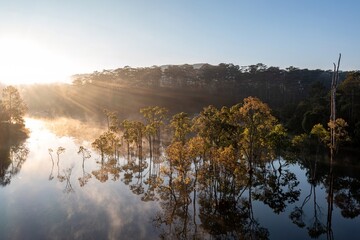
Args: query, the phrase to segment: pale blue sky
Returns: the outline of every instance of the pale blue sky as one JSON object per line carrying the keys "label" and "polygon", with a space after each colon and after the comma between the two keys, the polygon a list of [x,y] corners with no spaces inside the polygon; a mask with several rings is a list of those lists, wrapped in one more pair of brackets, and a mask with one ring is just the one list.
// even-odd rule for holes
{"label": "pale blue sky", "polygon": [[[32,81],[30,76],[43,80],[70,74],[122,67],[126,65],[136,67],[168,64],[201,63],[207,62],[212,64],[233,63],[241,66],[259,63],[284,68],[291,66],[313,69],[330,69],[341,51],[343,56],[341,70],[360,69],[360,1],[304,0],[254,0],[250,1],[204,0],[137,0],[120,1],[92,0],[58,0],[30,1],[0,0],[0,81],[19,81],[26,78]],[[49,70],[39,73],[44,67]],[[29,55],[37,55],[34,59]]]}

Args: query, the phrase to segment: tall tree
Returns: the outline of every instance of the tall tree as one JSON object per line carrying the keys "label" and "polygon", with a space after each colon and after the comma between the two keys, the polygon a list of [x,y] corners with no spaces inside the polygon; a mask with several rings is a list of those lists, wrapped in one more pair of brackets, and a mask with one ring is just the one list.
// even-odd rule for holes
{"label": "tall tree", "polygon": [[184,145],[187,139],[187,135],[191,132],[192,122],[191,124],[191,119],[189,118],[187,113],[182,112],[173,116],[171,121],[170,124],[174,134],[173,140],[175,141],[179,141]]}
{"label": "tall tree", "polygon": [[152,157],[154,141],[158,141],[159,145],[160,143],[160,131],[161,127],[164,123],[164,120],[168,111],[166,108],[161,107],[157,106],[153,107],[149,106],[151,107],[147,107],[140,109],[140,113],[142,113],[146,121],[145,132],[149,141],[150,157]]}
{"label": "tall tree", "polygon": [[339,79],[339,67],[341,58],[341,54],[339,54],[338,64],[336,65],[334,62],[334,69],[332,81],[331,86],[331,111],[329,127],[330,127],[330,133],[331,141],[330,145],[331,151],[331,156],[333,156],[333,152],[335,148],[336,150],[336,139],[335,135],[336,135],[335,131],[336,111],[336,92]]}
{"label": "tall tree", "polygon": [[238,123],[240,125],[244,128],[241,139],[239,143],[240,147],[247,159],[249,166],[248,166],[250,171],[254,162],[263,158],[268,154],[269,149],[271,149],[271,143],[269,133],[271,133],[277,122],[276,118],[272,115],[270,109],[267,104],[263,103],[260,99],[252,97],[244,98],[244,103],[242,107],[240,107],[237,113]]}
{"label": "tall tree", "polygon": [[23,125],[24,121],[23,117],[26,111],[26,106],[20,95],[18,90],[15,87],[11,86],[7,86],[9,87],[4,88],[2,92],[2,99],[1,103],[3,110],[9,117],[9,122],[13,124],[19,124]]}

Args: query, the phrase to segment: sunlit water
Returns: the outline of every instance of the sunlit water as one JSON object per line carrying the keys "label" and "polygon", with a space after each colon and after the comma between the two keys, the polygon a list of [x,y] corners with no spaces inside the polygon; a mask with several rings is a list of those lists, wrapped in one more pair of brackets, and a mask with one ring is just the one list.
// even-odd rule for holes
{"label": "sunlit water", "polygon": [[[140,180],[135,173],[129,183],[125,178],[125,171],[121,168],[126,162],[125,158],[121,158],[117,164],[121,170],[118,175],[110,171],[106,173],[108,177],[98,179],[93,172],[100,169],[100,156],[91,150],[91,158],[86,159],[82,168],[83,157],[78,152],[80,145],[90,150],[92,139],[85,141],[68,137],[60,137],[51,132],[41,120],[27,119],[26,124],[32,133],[25,143],[29,153],[19,172],[11,176],[11,182],[0,188],[0,239],[157,239],[161,237],[177,236],[181,238],[193,238],[194,234],[197,238],[214,239],[220,236],[209,234],[205,227],[208,223],[206,218],[198,216],[187,221],[168,221],[155,224],[157,218],[163,211],[164,202],[159,201],[159,197],[153,201],[144,201],[144,193],[150,187],[140,181],[146,181],[148,169],[144,170]],[[301,169],[299,165],[291,165],[287,167],[296,175],[299,185],[295,188],[301,192],[298,200],[292,203],[286,203],[285,210],[277,214],[269,206],[258,200],[252,201],[254,218],[261,227],[269,230],[269,239],[309,239],[309,228],[314,221],[318,221],[326,227],[327,221],[327,193],[323,185],[319,184],[312,188],[308,182],[305,169]],[[339,208],[334,203],[334,210],[332,214],[332,230],[334,239],[356,239],[360,234],[360,220],[359,216],[349,219],[342,216]],[[291,212],[302,205],[304,213],[303,218],[305,225],[301,228],[294,224],[289,217]],[[200,213],[200,207],[197,200],[195,208],[190,203],[188,209],[189,215]],[[138,186],[139,180],[145,189],[135,195],[132,186]],[[355,192],[355,207],[359,207],[360,192],[357,188]],[[186,229],[189,234],[171,235],[171,231],[179,232],[179,229]],[[59,154],[59,165],[57,157],[57,150],[60,146],[66,150]],[[322,233],[318,239],[326,239],[328,234]],[[170,227],[169,222],[178,224]],[[82,185],[81,179],[86,182]],[[161,235],[165,232],[170,235]]]}
{"label": "sunlit water", "polygon": [[[79,147],[71,137],[58,137],[46,129],[40,120],[27,119],[27,126],[32,131],[26,144],[29,149],[29,155],[20,172],[12,178],[9,185],[0,189],[0,239],[129,239],[136,238],[140,239],[157,238],[156,230],[151,223],[151,219],[158,209],[157,202],[144,202],[130,191],[128,186],[122,183],[120,179],[116,181],[109,180],[103,184],[93,176],[85,186],[81,187],[78,180],[82,175],[82,157],[77,154]],[[85,170],[91,173],[91,169],[100,168],[96,162],[96,154],[92,153],[93,157],[85,161]],[[67,180],[59,181],[57,176],[59,171],[61,177],[69,167],[73,169],[68,184]],[[53,172],[54,179],[49,180],[52,167],[52,163],[49,153],[48,148],[54,149],[53,157],[55,161]],[[60,154],[59,169],[57,168],[56,149],[60,146],[65,147],[65,152]],[[90,149],[89,142],[81,143]],[[71,189],[66,185],[71,183]]]}

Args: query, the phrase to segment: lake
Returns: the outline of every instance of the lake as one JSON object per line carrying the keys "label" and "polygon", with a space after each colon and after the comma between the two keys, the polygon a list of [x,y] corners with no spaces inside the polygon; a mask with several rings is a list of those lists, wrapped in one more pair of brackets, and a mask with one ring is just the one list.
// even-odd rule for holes
{"label": "lake", "polygon": [[[214,190],[214,186],[199,177],[199,188],[188,189],[185,185],[161,174],[163,154],[151,160],[146,154],[142,159],[124,154],[115,159],[104,159],[90,147],[93,139],[90,133],[100,131],[94,127],[76,128],[70,133],[59,134],[61,130],[42,120],[27,118],[26,125],[30,130],[29,138],[23,143],[10,148],[8,154],[2,154],[1,165],[0,210],[0,239],[192,239],[307,239],[311,238],[326,239],[353,239],[360,235],[360,169],[358,165],[351,164],[347,167],[337,163],[331,168],[322,160],[311,159],[287,163],[282,159],[266,164],[261,171],[252,173],[244,180],[246,187],[235,187],[219,186]],[[237,189],[240,191],[220,190],[216,189]]]}

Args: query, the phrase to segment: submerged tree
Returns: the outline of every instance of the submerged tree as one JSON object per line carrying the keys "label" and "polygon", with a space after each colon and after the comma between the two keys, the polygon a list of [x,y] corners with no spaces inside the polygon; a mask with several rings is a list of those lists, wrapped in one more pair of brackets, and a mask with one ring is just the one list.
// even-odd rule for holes
{"label": "submerged tree", "polygon": [[108,131],[99,136],[92,144],[92,147],[97,150],[100,154],[101,156],[101,160],[104,161],[105,157],[108,156],[112,156],[116,158],[118,155],[118,150],[120,146],[120,140],[116,135],[114,132]]}
{"label": "submerged tree", "polygon": [[244,98],[244,103],[235,114],[237,119],[238,123],[243,129],[239,143],[241,149],[248,162],[248,167],[251,171],[253,163],[267,158],[271,149],[271,144],[270,137],[269,133],[273,132],[275,125],[276,127],[277,122],[276,118],[271,114],[271,110],[266,104],[262,102],[257,98],[252,97]]}
{"label": "submerged tree", "polygon": [[192,125],[191,120],[188,115],[187,113],[182,112],[173,116],[170,122],[170,125],[173,131],[173,141],[178,141],[182,143],[184,145],[187,139],[187,135],[191,132]]}
{"label": "submerged tree", "polygon": [[156,106],[154,107],[148,107],[140,109],[140,113],[142,113],[146,121],[145,130],[145,132],[147,136],[149,144],[150,157],[152,157],[154,145],[154,143],[156,143],[160,144],[160,140],[161,132],[160,130],[164,123],[165,118],[168,111],[166,108]]}
{"label": "submerged tree", "polygon": [[[314,125],[311,131],[311,134],[317,137],[320,143],[322,143],[328,146],[331,150],[331,154],[332,154],[336,153],[340,145],[345,142],[350,141],[350,138],[346,128],[348,126],[347,122],[343,119],[342,118],[338,118],[334,121],[330,121],[328,124],[328,128],[327,130],[321,125],[323,124],[318,124]],[[337,144],[333,145],[331,145],[335,142]]]}
{"label": "submerged tree", "polygon": [[115,111],[110,111],[106,109],[104,109],[104,113],[106,116],[108,131],[111,131],[115,133],[119,130],[120,125],[119,120],[117,117],[117,112]]}
{"label": "submerged tree", "polygon": [[124,120],[121,124],[123,131],[123,138],[125,141],[127,145],[128,159],[130,155],[130,148],[131,144],[135,144],[137,148],[139,156],[142,156],[142,141],[143,137],[146,132],[146,128],[142,122],[138,121],[136,121]]}

